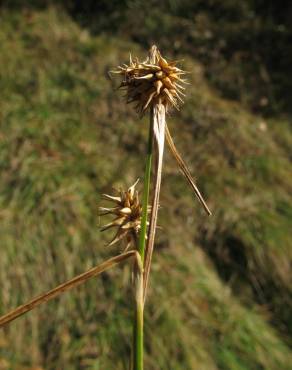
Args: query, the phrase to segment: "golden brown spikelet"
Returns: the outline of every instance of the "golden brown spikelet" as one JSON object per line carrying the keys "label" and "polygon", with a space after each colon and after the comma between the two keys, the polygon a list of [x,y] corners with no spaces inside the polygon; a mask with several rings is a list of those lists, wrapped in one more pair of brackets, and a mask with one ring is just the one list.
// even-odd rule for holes
{"label": "golden brown spikelet", "polygon": [[183,101],[182,97],[184,96],[183,90],[186,89],[181,85],[187,83],[182,77],[186,72],[176,67],[177,62],[164,59],[156,46],[153,46],[150,52],[151,57],[149,56],[145,61],[141,62],[136,58],[130,57],[129,65],[120,66],[113,72],[123,76],[123,80],[120,87],[126,90],[127,103],[135,102],[138,113],[142,114],[153,104],[160,103],[164,105],[167,111],[170,107],[174,107],[178,110]]}
{"label": "golden brown spikelet", "polygon": [[135,188],[138,182],[138,179],[134,184],[125,191],[119,189],[118,195],[114,196],[103,194],[103,199],[113,202],[115,206],[111,208],[99,207],[100,215],[113,215],[114,217],[113,221],[105,225],[101,229],[102,232],[111,228],[117,228],[117,231],[114,237],[108,245],[112,245],[123,239],[126,241],[127,245],[132,241],[132,239],[137,237],[140,230],[141,223],[142,207],[139,200],[139,193]]}

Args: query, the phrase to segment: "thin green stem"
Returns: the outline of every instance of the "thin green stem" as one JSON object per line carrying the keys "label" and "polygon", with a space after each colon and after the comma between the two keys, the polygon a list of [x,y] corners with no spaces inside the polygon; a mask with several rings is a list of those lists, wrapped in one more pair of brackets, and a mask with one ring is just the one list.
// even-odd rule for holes
{"label": "thin green stem", "polygon": [[138,270],[135,266],[135,305],[136,303],[135,312],[134,337],[133,366],[133,370],[143,370],[143,312],[144,308],[143,301],[143,273],[142,269]]}
{"label": "thin green stem", "polygon": [[147,150],[146,163],[144,181],[143,195],[142,204],[142,209],[141,228],[139,237],[139,241],[138,250],[141,257],[142,262],[144,265],[145,247],[146,243],[147,221],[147,215],[149,199],[149,195],[151,175],[152,154],[153,152],[153,107],[150,111],[150,121],[149,128],[148,143]]}

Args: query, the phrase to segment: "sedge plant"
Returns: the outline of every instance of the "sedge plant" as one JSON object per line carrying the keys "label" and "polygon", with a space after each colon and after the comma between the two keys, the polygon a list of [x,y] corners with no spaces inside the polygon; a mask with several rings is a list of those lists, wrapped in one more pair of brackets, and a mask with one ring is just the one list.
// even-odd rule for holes
{"label": "sedge plant", "polygon": [[126,190],[120,190],[114,195],[103,194],[103,199],[111,203],[111,207],[99,207],[100,215],[112,216],[113,220],[101,228],[102,232],[115,227],[116,231],[109,245],[124,243],[124,249],[122,253],[83,273],[47,292],[18,307],[0,318],[0,327],[5,325],[40,305],[60,295],[78,285],[125,261],[133,261],[134,310],[133,323],[133,346],[130,364],[132,370],[143,370],[143,351],[144,347],[143,338],[143,317],[156,231],[165,139],[172,154],[177,161],[178,165],[207,214],[211,215],[210,211],[194,181],[190,171],[176,148],[166,122],[166,115],[173,108],[178,110],[183,102],[184,93],[187,82],[184,77],[186,72],[177,67],[177,61],[167,61],[161,54],[155,45],[151,47],[147,58],[143,61],[130,57],[129,63],[118,67],[113,73],[120,75],[122,79],[120,88],[125,90],[127,103],[135,103],[136,110],[141,117],[149,111],[149,130],[143,186],[142,202],[140,202],[139,192],[136,188],[138,180]]}

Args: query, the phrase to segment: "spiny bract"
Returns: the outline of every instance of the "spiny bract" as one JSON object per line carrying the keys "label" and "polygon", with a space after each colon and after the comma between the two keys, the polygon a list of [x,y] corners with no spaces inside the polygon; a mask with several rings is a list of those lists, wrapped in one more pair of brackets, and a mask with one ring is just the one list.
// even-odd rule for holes
{"label": "spiny bract", "polygon": [[156,46],[153,46],[150,51],[150,55],[145,61],[141,62],[136,58],[132,59],[130,54],[130,64],[128,65],[119,66],[118,69],[112,72],[123,75],[123,80],[120,86],[126,90],[127,103],[136,102],[136,109],[138,113],[143,114],[151,104],[160,103],[164,105],[167,111],[170,107],[174,107],[178,110],[181,103],[183,103],[182,96],[184,96],[183,91],[185,88],[181,85],[186,83],[186,81],[180,77],[187,72],[176,67],[177,61],[168,61],[162,57]]}
{"label": "spiny bract", "polygon": [[101,228],[101,231],[114,227],[118,228],[117,232],[112,240],[108,245],[112,245],[119,241],[123,239],[126,241],[127,245],[132,241],[132,238],[136,238],[140,230],[141,223],[142,205],[140,204],[138,191],[135,188],[138,182],[138,179],[134,184],[125,191],[119,190],[119,196],[114,196],[103,194],[104,199],[115,203],[115,207],[109,208],[99,207],[100,215],[106,215],[110,214],[115,216],[114,220]]}

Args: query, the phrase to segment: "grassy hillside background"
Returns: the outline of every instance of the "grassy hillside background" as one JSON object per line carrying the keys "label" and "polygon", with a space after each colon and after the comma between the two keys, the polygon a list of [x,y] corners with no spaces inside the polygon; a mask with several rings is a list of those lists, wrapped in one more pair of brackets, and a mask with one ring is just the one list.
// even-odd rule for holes
{"label": "grassy hillside background", "polygon": [[[20,1],[7,1],[0,9],[0,168],[0,314],[120,252],[120,248],[105,248],[108,237],[99,232],[98,208],[101,194],[119,186],[127,186],[143,175],[147,130],[147,117],[139,120],[132,108],[126,105],[107,74],[109,70],[128,59],[130,53],[143,57],[152,42],[156,42],[168,58],[184,59],[183,67],[190,72],[187,98],[181,112],[173,112],[167,119],[175,140],[215,215],[206,217],[168,152],[165,157],[158,236],[146,316],[146,369],[161,370],[288,370],[291,365],[291,225],[292,213],[291,156],[292,138],[290,122],[291,95],[287,94],[292,83],[290,64],[291,50],[287,41],[291,34],[284,11],[252,1],[188,1],[166,1],[163,5],[151,0],[144,6],[140,1],[98,2],[66,2],[61,6],[52,1],[31,1],[29,7]],[[131,343],[132,295],[130,284],[130,266],[123,265],[19,319],[0,331],[0,369],[45,370],[66,369],[127,370]]]}

